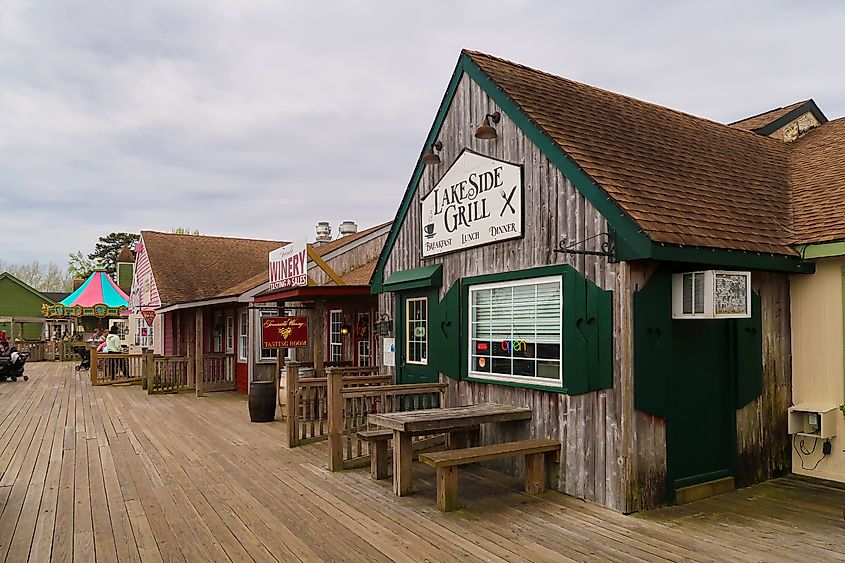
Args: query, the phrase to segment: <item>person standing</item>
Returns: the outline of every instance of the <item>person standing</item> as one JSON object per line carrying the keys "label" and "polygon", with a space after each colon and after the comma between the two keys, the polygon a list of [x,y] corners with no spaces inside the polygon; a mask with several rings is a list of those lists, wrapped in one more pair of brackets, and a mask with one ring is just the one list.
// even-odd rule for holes
{"label": "person standing", "polygon": [[[104,352],[108,354],[122,353],[122,348],[117,325],[113,325],[105,339],[105,347]],[[120,371],[125,376],[127,375],[126,362],[123,358],[110,362],[112,368],[111,379],[114,380],[116,371]]]}

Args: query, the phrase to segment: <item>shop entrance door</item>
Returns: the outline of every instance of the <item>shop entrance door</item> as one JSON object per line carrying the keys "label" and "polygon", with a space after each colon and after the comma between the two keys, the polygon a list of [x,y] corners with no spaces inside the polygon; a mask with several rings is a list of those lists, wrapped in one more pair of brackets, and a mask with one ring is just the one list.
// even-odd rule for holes
{"label": "shop entrance door", "polygon": [[440,326],[437,288],[398,293],[396,300],[397,322],[396,338],[397,354],[397,384],[426,383],[438,382],[439,376],[432,348],[432,331]]}
{"label": "shop entrance door", "polygon": [[712,481],[733,475],[735,444],[735,431],[732,387],[731,320],[673,320],[672,325],[673,361],[669,383],[669,401],[670,409],[667,427],[667,465],[670,500],[674,500],[675,492],[680,488]]}

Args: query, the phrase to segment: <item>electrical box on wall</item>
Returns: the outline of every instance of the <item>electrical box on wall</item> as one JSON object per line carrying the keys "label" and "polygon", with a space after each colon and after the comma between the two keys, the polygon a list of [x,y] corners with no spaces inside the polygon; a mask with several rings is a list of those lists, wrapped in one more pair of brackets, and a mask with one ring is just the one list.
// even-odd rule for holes
{"label": "electrical box on wall", "polygon": [[730,271],[706,270],[702,271],[680,273],[672,275],[672,315],[675,319],[751,318],[751,271]]}
{"label": "electrical box on wall", "polygon": [[833,438],[836,434],[836,417],[839,409],[833,405],[825,405],[802,403],[789,408],[788,431],[789,435],[796,435],[819,438]]}

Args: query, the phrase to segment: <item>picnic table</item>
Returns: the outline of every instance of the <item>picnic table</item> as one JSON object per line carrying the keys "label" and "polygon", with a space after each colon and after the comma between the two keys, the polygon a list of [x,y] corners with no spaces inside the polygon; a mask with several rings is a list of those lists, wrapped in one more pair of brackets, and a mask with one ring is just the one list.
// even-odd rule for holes
{"label": "picnic table", "polygon": [[394,493],[399,496],[406,496],[412,492],[412,435],[427,435],[447,432],[461,434],[472,428],[484,423],[498,423],[531,419],[532,413],[531,408],[489,403],[464,406],[386,413],[372,413],[368,415],[368,422],[393,431],[393,451]]}

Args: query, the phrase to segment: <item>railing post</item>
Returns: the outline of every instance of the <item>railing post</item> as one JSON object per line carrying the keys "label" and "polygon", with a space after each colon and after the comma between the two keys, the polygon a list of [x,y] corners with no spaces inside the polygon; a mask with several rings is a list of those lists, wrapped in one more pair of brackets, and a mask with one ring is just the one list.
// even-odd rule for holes
{"label": "railing post", "polygon": [[90,363],[89,370],[91,381],[92,386],[97,384],[98,376],[98,353],[96,347],[91,347],[89,363]]}
{"label": "railing post", "polygon": [[205,369],[203,355],[204,342],[203,327],[203,312],[201,308],[195,310],[195,367],[195,390],[197,398],[203,396],[204,392],[204,387]]}
{"label": "railing post", "polygon": [[299,363],[295,361],[289,361],[286,365],[285,383],[286,403],[285,407],[288,437],[288,448],[298,446],[299,432],[298,426],[299,418],[297,413],[298,405],[297,389],[299,374]]}
{"label": "railing post", "polygon": [[327,385],[328,425],[328,453],[329,457],[328,466],[329,471],[337,471],[343,468],[342,436],[343,424],[343,397],[341,391],[343,387],[343,372],[330,367],[326,369]]}
{"label": "railing post", "polygon": [[154,354],[153,350],[149,349],[142,350],[142,388],[146,389],[151,394],[156,386],[155,375],[156,377]]}

